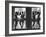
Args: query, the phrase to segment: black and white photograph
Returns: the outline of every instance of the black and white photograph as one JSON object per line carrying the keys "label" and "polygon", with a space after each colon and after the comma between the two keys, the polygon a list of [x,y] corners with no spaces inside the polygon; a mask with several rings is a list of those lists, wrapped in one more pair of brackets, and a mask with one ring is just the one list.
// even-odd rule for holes
{"label": "black and white photograph", "polygon": [[[27,6],[26,8],[15,8],[15,7],[12,7],[12,28],[13,30],[18,30],[21,29],[21,30],[29,29],[32,30],[32,29],[40,29],[40,13],[41,13],[41,11],[40,8],[38,8],[36,7],[36,8],[30,7],[28,8]],[[28,23],[28,21],[31,21]],[[29,12],[26,11],[28,10]],[[27,14],[28,12],[29,14]],[[29,15],[28,17],[27,15]],[[29,10],[28,10],[29,9]],[[29,20],[28,20],[29,19]]]}
{"label": "black and white photograph", "polygon": [[11,28],[15,30],[18,29],[26,29],[26,8],[18,8],[12,7],[13,8],[12,17],[12,21],[13,19],[12,24],[13,27]]}
{"label": "black and white photograph", "polygon": [[8,1],[5,3],[6,7],[6,24],[5,28],[6,26],[5,32],[6,30],[6,36],[9,35],[23,35],[30,34],[28,35],[39,34],[44,34],[44,25],[45,27],[44,22],[44,3],[40,3],[30,2],[17,2],[13,1],[15,2],[11,1],[13,2],[9,1],[11,2]]}

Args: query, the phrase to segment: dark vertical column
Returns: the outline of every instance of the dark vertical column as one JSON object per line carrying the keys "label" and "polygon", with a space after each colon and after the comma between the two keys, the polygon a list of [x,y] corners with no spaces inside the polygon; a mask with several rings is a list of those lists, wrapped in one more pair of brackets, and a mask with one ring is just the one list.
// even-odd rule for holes
{"label": "dark vertical column", "polygon": [[13,31],[14,20],[13,18],[14,14],[14,7],[12,7],[12,29]]}
{"label": "dark vertical column", "polygon": [[31,24],[31,9],[32,8],[28,7],[26,9],[26,18],[27,16],[26,21],[27,29],[32,29]]}
{"label": "dark vertical column", "polygon": [[5,1],[5,36],[8,36],[9,32],[9,5],[7,1]]}

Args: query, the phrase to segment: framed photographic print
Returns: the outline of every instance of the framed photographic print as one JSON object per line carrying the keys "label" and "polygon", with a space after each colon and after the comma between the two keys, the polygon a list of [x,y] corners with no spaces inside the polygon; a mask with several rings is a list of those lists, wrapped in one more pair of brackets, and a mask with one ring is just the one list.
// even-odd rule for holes
{"label": "framed photographic print", "polygon": [[34,35],[39,34],[44,34],[45,30],[45,3],[35,2],[22,2],[18,1],[20,2],[16,1],[5,1],[5,34],[6,36],[10,36],[23,35],[32,35],[36,34]]}

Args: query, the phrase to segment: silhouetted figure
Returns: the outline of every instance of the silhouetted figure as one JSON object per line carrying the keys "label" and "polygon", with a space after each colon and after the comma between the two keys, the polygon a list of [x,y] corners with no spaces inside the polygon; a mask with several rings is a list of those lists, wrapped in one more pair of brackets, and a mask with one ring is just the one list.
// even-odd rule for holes
{"label": "silhouetted figure", "polygon": [[15,27],[17,26],[17,22],[18,22],[17,18],[18,12],[15,12],[15,18],[16,16],[15,21],[16,22]]}
{"label": "silhouetted figure", "polygon": [[[35,23],[37,20],[37,24],[39,25],[40,28],[40,22],[39,24],[40,20],[40,12],[33,12],[33,27]],[[36,16],[38,17],[35,17]]]}
{"label": "silhouetted figure", "polygon": [[33,14],[33,26],[34,26],[36,18],[35,19],[36,13],[36,11],[34,11]]}
{"label": "silhouetted figure", "polygon": [[22,27],[24,24],[24,13],[22,12],[21,19],[22,17],[21,23],[22,21]]}
{"label": "silhouetted figure", "polygon": [[40,22],[39,24],[40,20],[40,12],[37,12],[38,15],[37,22],[40,28]]}
{"label": "silhouetted figure", "polygon": [[21,14],[21,15],[20,26],[22,21],[22,26],[20,27],[23,27],[24,23],[24,15],[22,11]]}

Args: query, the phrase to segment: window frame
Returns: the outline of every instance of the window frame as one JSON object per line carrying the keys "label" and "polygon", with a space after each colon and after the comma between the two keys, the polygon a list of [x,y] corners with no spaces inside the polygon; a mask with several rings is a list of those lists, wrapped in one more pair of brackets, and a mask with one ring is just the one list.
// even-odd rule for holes
{"label": "window frame", "polygon": [[[5,1],[5,36],[13,36],[24,35],[32,35],[41,34],[45,34],[45,3],[39,2],[26,2],[14,1]],[[28,4],[36,4],[41,5],[39,4],[43,5],[43,32],[39,33],[31,33],[19,34],[9,34],[9,3],[17,3]]]}

